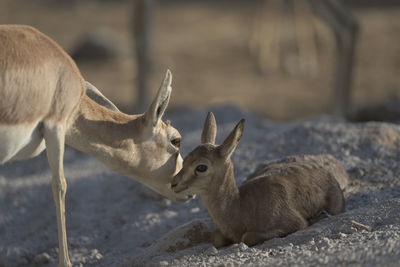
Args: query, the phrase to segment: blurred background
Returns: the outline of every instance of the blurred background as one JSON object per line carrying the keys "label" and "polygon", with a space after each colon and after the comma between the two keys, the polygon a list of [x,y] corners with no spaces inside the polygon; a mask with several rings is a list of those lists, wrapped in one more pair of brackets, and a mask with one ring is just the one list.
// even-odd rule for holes
{"label": "blurred background", "polygon": [[[96,86],[122,110],[129,113],[143,112],[158,88],[168,67],[173,73],[173,92],[168,111],[173,112],[185,108],[207,108],[219,105],[235,105],[269,119],[278,120],[294,120],[322,114],[332,114],[335,110],[338,87],[346,87],[337,82],[339,69],[351,68],[346,113],[358,114],[370,112],[372,117],[382,110],[397,112],[400,95],[400,1],[378,0],[349,0],[343,1],[354,30],[354,61],[345,52],[338,38],[340,27],[349,28],[349,21],[345,21],[339,28],[333,28],[321,16],[316,14],[312,3],[318,1],[294,0],[191,1],[185,0],[84,0],[0,0],[0,24],[26,24],[34,26],[58,42],[76,61],[84,77]],[[340,53],[344,62],[342,68],[337,66]]]}

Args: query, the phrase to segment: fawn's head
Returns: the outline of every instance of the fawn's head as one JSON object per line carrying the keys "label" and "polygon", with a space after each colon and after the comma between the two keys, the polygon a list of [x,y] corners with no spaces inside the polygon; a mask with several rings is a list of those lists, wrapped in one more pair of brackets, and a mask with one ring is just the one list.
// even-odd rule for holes
{"label": "fawn's head", "polygon": [[172,179],[171,186],[175,193],[196,194],[201,194],[208,191],[211,183],[214,184],[224,178],[228,167],[232,164],[230,157],[238,144],[242,136],[244,125],[244,118],[240,121],[225,140],[222,145],[216,145],[215,140],[217,127],[213,113],[210,112],[207,117],[204,125],[201,140],[202,144],[195,148],[184,160],[182,170]]}

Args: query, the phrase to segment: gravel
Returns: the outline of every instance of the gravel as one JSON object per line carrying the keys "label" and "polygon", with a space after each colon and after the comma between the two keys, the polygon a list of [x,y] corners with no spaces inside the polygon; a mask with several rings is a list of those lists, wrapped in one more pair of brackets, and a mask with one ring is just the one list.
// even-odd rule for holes
{"label": "gravel", "polygon": [[[315,265],[400,266],[400,126],[396,124],[371,122],[355,124],[328,117],[323,117],[288,123],[279,123],[260,119],[234,107],[225,106],[213,109],[218,125],[217,143],[221,142],[241,118],[246,118],[244,137],[233,155],[236,179],[239,184],[262,162],[281,158],[289,155],[330,153],[340,161],[350,176],[350,183],[345,190],[347,212],[324,219],[305,229],[282,238],[275,238],[253,248],[239,243],[220,250],[215,249],[209,241],[210,233],[215,227],[199,198],[186,203],[176,203],[160,197],[135,181],[113,173],[95,159],[70,148],[65,151],[65,172],[68,183],[66,202],[67,230],[71,260],[74,266],[248,266],[266,265],[293,266]],[[50,173],[44,153],[38,157],[27,161],[0,166],[0,266],[56,266],[58,250],[56,215],[51,192]],[[207,114],[206,110],[187,110],[167,116],[183,136],[182,149],[183,156],[199,144],[202,124]]]}

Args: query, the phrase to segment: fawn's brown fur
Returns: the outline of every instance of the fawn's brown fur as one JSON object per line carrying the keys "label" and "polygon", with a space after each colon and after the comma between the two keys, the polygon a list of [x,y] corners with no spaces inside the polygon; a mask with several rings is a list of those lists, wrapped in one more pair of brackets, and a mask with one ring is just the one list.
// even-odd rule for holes
{"label": "fawn's brown fur", "polygon": [[272,238],[284,236],[304,228],[321,218],[324,211],[334,215],[345,211],[345,202],[340,185],[345,186],[348,178],[346,173],[335,158],[329,155],[307,156],[295,156],[270,164],[263,165],[238,188],[235,182],[233,165],[230,157],[237,145],[242,135],[245,120],[241,120],[227,138],[222,145],[215,145],[216,123],[213,114],[209,113],[205,123],[202,135],[202,144],[196,148],[184,159],[183,168],[173,179],[172,184],[173,191],[200,195],[217,228],[212,237],[213,245],[218,248],[233,243],[243,242],[250,246]]}

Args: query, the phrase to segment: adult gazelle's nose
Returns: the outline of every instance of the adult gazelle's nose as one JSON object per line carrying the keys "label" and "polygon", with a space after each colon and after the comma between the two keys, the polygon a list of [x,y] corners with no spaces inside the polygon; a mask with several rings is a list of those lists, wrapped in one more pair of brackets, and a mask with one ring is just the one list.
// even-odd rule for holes
{"label": "adult gazelle's nose", "polygon": [[181,172],[180,172],[176,174],[171,181],[171,188],[174,189],[178,186],[180,179],[181,176]]}
{"label": "adult gazelle's nose", "polygon": [[171,183],[171,187],[172,189],[177,187],[178,183],[178,180],[176,175],[172,180]]}

